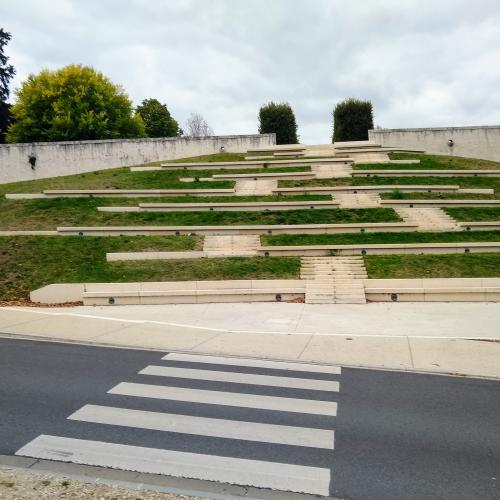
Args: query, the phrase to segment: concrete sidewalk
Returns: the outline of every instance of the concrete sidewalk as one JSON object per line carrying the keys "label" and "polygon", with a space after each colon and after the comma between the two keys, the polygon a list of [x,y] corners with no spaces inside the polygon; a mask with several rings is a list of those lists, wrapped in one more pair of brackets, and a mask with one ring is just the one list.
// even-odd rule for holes
{"label": "concrete sidewalk", "polygon": [[240,304],[192,304],[180,305],[54,308],[0,308],[0,333],[11,336],[161,350],[302,361],[366,367],[423,371],[500,378],[500,303],[427,304],[417,303],[353,305],[322,305],[271,303]]}

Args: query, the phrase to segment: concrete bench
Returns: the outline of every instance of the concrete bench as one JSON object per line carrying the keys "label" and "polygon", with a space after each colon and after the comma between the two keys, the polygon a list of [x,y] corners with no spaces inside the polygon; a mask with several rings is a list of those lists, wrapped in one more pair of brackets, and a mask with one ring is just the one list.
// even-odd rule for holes
{"label": "concrete bench", "polygon": [[413,208],[446,207],[466,207],[470,206],[475,207],[491,207],[500,206],[500,200],[474,199],[467,199],[463,200],[455,199],[435,199],[425,200],[417,199],[395,200],[383,199],[380,203],[380,207],[402,208]]}
{"label": "concrete bench", "polygon": [[500,278],[431,278],[427,279],[364,279],[366,297],[370,301],[414,302],[412,301],[433,302],[468,302],[487,301],[496,302],[500,301]]}
{"label": "concrete bench", "polygon": [[117,236],[126,235],[130,236],[137,235],[177,235],[188,234],[211,235],[271,234],[326,234],[368,232],[391,232],[414,231],[418,230],[418,225],[404,222],[396,222],[392,223],[367,223],[345,224],[312,224],[290,225],[250,225],[228,226],[135,226],[57,227],[58,235],[79,236]]}
{"label": "concrete bench", "polygon": [[267,156],[263,155],[265,156],[246,156],[244,159],[249,161],[254,160],[272,160],[276,157],[273,156],[275,155]]}
{"label": "concrete bench", "polygon": [[[341,149],[362,148],[366,148],[381,147],[381,144],[368,140],[364,141],[341,141],[335,142],[331,145],[336,149]],[[321,147],[321,145],[318,145],[314,147]]]}
{"label": "concrete bench", "polygon": [[349,185],[345,186],[314,186],[292,187],[287,188],[279,187],[272,190],[273,194],[305,194],[324,193],[328,194],[343,193],[349,193],[353,194],[360,193],[371,193],[392,192],[396,190],[403,192],[454,192],[459,191],[460,186],[456,185],[378,185],[356,186]]}
{"label": "concrete bench", "polygon": [[292,152],[303,151],[307,149],[307,146],[298,144],[296,145],[279,145],[271,146],[264,148],[256,148],[248,149],[246,153],[264,153],[287,152]]}
{"label": "concrete bench", "polygon": [[500,177],[500,169],[494,170],[433,170],[399,169],[373,169],[359,170],[355,169],[352,173],[353,176],[372,177],[372,176],[397,177],[413,176],[420,177],[426,176],[449,177],[475,177],[479,176]]}
{"label": "concrete bench", "polygon": [[277,158],[297,158],[305,155],[305,150],[301,151],[295,152],[274,152],[273,156]]}
{"label": "concrete bench", "polygon": [[249,174],[216,174],[212,176],[211,180],[235,180],[233,181],[242,180],[307,180],[316,178],[315,172],[307,171],[302,172],[284,172]]}
{"label": "concrete bench", "polygon": [[[352,160],[347,157],[341,157],[337,158],[325,157],[326,158],[303,159],[294,159],[278,160],[260,161],[247,160],[236,162],[219,162],[197,163],[165,163],[161,164],[161,169],[169,170],[190,169],[198,169],[207,170],[214,169],[247,168],[263,168],[274,165],[281,166],[309,166],[312,164],[344,164],[348,165],[352,164]],[[158,170],[158,167],[134,167],[132,171]]]}
{"label": "concrete bench", "polygon": [[177,282],[114,284],[87,284],[83,293],[83,300],[85,305],[155,304],[183,303],[233,302],[276,302],[301,299],[305,297],[305,281],[299,280],[238,280],[234,281],[211,281]]}
{"label": "concrete bench", "polygon": [[138,207],[120,207],[112,206],[98,207],[98,211],[107,212],[176,212],[221,211],[275,211],[288,210],[311,209],[330,209],[339,207],[339,202],[332,200],[326,200],[324,201],[266,202],[216,203],[140,203]]}
{"label": "concrete bench", "polygon": [[[101,189],[95,190],[45,190],[36,198],[51,198],[70,197],[74,198],[89,197],[151,197],[174,196],[184,195],[197,196],[224,195],[234,195],[235,189]],[[8,194],[5,198],[12,199],[32,199],[32,194],[17,193],[12,195]]]}
{"label": "concrete bench", "polygon": [[459,222],[458,225],[462,230],[469,231],[477,231],[483,230],[487,231],[496,230],[500,230],[500,220],[498,221],[483,221]]}
{"label": "concrete bench", "polygon": [[410,254],[446,254],[469,253],[496,253],[500,252],[500,242],[462,242],[458,243],[427,243],[393,244],[319,245],[283,246],[263,246],[256,250],[259,256],[317,256],[340,255],[379,255]]}

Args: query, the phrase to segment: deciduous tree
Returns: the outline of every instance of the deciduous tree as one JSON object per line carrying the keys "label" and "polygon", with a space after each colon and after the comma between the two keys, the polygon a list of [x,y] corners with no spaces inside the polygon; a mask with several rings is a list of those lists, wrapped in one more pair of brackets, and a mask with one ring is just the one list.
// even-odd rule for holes
{"label": "deciduous tree", "polygon": [[187,135],[193,137],[204,137],[214,135],[214,131],[208,124],[202,115],[197,113],[192,113],[188,119],[186,123]]}
{"label": "deciduous tree", "polygon": [[137,108],[137,112],[141,117],[144,123],[147,136],[150,137],[170,137],[179,136],[181,131],[177,121],[172,117],[165,104],[160,103],[157,99],[145,99]]}
{"label": "deciduous tree", "polygon": [[2,28],[0,28],[0,143],[5,142],[5,136],[10,120],[10,106],[7,102],[10,92],[9,86],[10,80],[15,76],[15,68],[9,62],[9,58],[5,53],[5,47],[11,39],[11,34],[7,32]]}
{"label": "deciduous tree", "polygon": [[55,71],[43,70],[37,75],[30,75],[17,92],[18,101],[12,106],[13,123],[8,129],[7,140],[11,142],[62,141],[145,137],[144,123],[139,115],[133,113],[132,103],[121,87],[115,84],[102,74],[92,68],[79,65],[70,65]]}

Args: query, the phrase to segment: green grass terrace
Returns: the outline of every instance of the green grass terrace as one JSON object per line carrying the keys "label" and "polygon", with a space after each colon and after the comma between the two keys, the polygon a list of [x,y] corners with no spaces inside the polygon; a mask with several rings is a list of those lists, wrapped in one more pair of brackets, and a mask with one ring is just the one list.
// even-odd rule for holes
{"label": "green grass terrace", "polygon": [[457,169],[461,170],[470,169],[500,169],[500,162],[478,159],[441,155],[436,155],[413,153],[388,153],[391,160],[411,160],[416,159],[420,160],[420,164],[391,164],[375,163],[359,164],[353,165],[353,170],[382,169],[388,169],[392,170],[401,169],[420,169],[424,170],[435,169],[444,170]]}
{"label": "green grass terrace", "polygon": [[106,262],[106,252],[143,251],[174,251],[199,249],[202,241],[194,236],[164,236],[160,237],[144,236],[103,238],[99,237],[16,236],[0,238],[0,301],[27,300],[31,290],[53,283],[179,281],[198,280],[298,278],[300,266],[300,258],[265,257],[245,258],[236,257],[226,258],[174,260],[131,262]]}
{"label": "green grass terrace", "polygon": [[[8,200],[0,198],[0,230],[52,230],[59,226],[109,226],[144,225],[181,226],[234,225],[319,224],[386,222],[398,222],[402,220],[392,208],[295,210],[260,212],[243,211],[185,212],[99,212],[96,207],[104,205],[104,198],[63,198],[24,200]],[[116,205],[125,205],[125,198],[115,200]],[[134,199],[136,205],[139,199]]]}
{"label": "green grass terrace", "polygon": [[424,278],[467,278],[500,277],[500,253],[456,254],[432,255],[398,255],[376,256],[365,256],[364,260],[369,278],[376,279],[401,279]]}

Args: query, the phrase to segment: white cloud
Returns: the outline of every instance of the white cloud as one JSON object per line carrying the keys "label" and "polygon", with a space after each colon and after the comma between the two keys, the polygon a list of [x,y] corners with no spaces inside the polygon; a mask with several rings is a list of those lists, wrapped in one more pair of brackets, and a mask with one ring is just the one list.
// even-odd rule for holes
{"label": "white cloud", "polygon": [[159,3],[148,0],[23,0],[0,4],[1,25],[14,36],[7,49],[18,72],[13,86],[18,86],[29,73],[73,63],[90,64],[123,85],[136,104],[146,97],[155,97],[165,102],[182,125],[192,111],[203,114],[217,134],[256,133],[258,108],[269,100],[289,101],[296,113],[301,141],[312,143],[329,142],[331,132],[331,110],[338,100],[351,96],[373,100],[377,123],[385,127],[484,124],[498,123],[500,104],[500,30],[500,3],[495,0],[369,0],[363,3],[347,0],[173,0]]}

